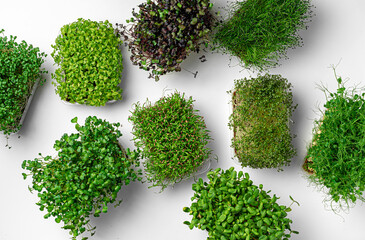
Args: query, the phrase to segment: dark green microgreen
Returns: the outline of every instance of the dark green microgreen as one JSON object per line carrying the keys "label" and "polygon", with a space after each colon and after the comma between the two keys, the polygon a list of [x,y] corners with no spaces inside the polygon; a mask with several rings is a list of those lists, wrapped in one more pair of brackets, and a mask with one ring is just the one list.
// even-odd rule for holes
{"label": "dark green microgreen", "polygon": [[134,110],[129,118],[133,125],[133,130],[135,145],[142,150],[143,155],[146,159],[144,164],[147,180],[153,184],[152,186],[162,186],[163,190],[167,185],[176,183],[192,175],[196,170],[210,156],[211,150],[205,146],[211,140],[203,118],[197,114],[198,110],[194,110],[192,97],[186,99],[183,94],[176,92],[168,96],[162,98],[152,105],[148,100],[144,104],[136,103],[134,106]]}
{"label": "dark green microgreen", "polygon": [[[290,206],[279,205],[277,201],[279,198],[275,195],[269,196],[270,191],[263,190],[263,185],[254,185],[248,174],[241,171],[237,173],[233,167],[225,171],[219,168],[208,172],[207,175],[209,182],[204,182],[201,178],[192,185],[194,193],[190,207],[184,207],[182,210],[192,216],[191,221],[185,221],[184,224],[188,225],[190,229],[197,228],[207,231],[209,235],[207,240],[220,240],[224,239],[229,240],[276,240],[281,239],[286,240],[290,238],[293,233],[297,235],[298,231],[292,231],[290,225],[293,221],[287,217],[291,210]],[[292,203],[297,203],[291,196]]]}
{"label": "dark green microgreen", "polygon": [[263,70],[278,64],[278,60],[282,57],[286,57],[287,49],[302,46],[302,39],[299,35],[299,31],[307,28],[307,25],[311,18],[312,14],[310,0],[245,0],[232,2],[227,11],[228,15],[227,19],[218,25],[213,38],[214,48],[237,57],[245,67]]}
{"label": "dark green microgreen", "polygon": [[121,74],[123,69],[122,60],[122,54],[120,49],[122,42],[117,35],[112,25],[109,21],[99,22],[83,19],[81,18],[74,22],[63,26],[61,29],[60,35],[56,38],[55,45],[52,45],[53,51],[51,55],[54,59],[55,63],[58,67],[52,77],[56,81],[52,83],[56,86],[56,92],[63,100],[74,103],[86,104],[96,106],[103,106],[109,101],[122,99],[122,90],[119,85],[121,80]]}
{"label": "dark green microgreen", "polygon": [[6,135],[17,132],[21,128],[20,121],[36,81],[39,80],[39,84],[43,84],[46,79],[41,75],[48,72],[40,67],[44,63],[44,59],[47,55],[43,52],[40,52],[39,48],[33,46],[24,41],[18,42],[16,41],[17,37],[10,35],[10,37],[4,36],[4,31],[2,28],[0,31],[0,130]]}
{"label": "dark green microgreen", "polygon": [[360,89],[356,88],[350,89],[345,88],[341,78],[336,76],[338,83],[338,88],[336,92],[331,92],[325,88],[322,89],[326,95],[327,101],[324,105],[325,109],[321,119],[315,121],[315,126],[313,130],[313,138],[303,168],[311,174],[310,180],[326,188],[330,197],[331,206],[334,211],[342,209],[346,210],[358,200],[365,201],[363,194],[365,187],[365,180],[364,176],[365,170],[365,110],[364,106],[365,102],[365,93],[360,93]]}
{"label": "dark green microgreen", "polygon": [[[141,181],[141,171],[133,168],[139,166],[140,151],[124,150],[117,139],[123,135],[118,129],[120,123],[112,123],[90,116],[85,121],[83,127],[77,123],[77,118],[72,119],[78,133],[66,134],[54,143],[54,148],[57,152],[57,156],[41,156],[32,160],[24,160],[21,167],[31,173],[27,174],[23,173],[24,180],[28,176],[32,176],[32,184],[29,190],[38,192],[39,202],[36,202],[41,211],[47,210],[44,218],[53,217],[57,223],[63,222],[63,228],[69,230],[73,240],[86,231],[90,231],[92,236],[96,230],[90,224],[90,216],[99,217],[101,213],[105,213],[109,210],[108,205],[114,203],[117,199],[117,195],[122,186],[136,180]],[[114,204],[118,206],[120,202]]]}
{"label": "dark green microgreen", "polygon": [[256,78],[236,80],[234,90],[228,92],[232,94],[233,112],[230,117],[229,126],[233,131],[232,146],[235,150],[235,154],[243,168],[247,166],[254,168],[278,168],[280,171],[283,166],[289,165],[291,159],[295,154],[295,150],[292,144],[292,140],[293,136],[290,132],[290,119],[296,107],[293,103],[293,96],[291,91],[292,85],[284,78],[279,75],[271,75],[267,74]]}
{"label": "dark green microgreen", "polygon": [[130,25],[119,25],[119,33],[127,44],[131,53],[131,57],[132,63],[140,68],[150,72],[149,78],[154,78],[157,82],[160,76],[172,71],[181,71],[181,62],[192,52],[198,52],[202,44],[208,43],[207,34],[210,33],[213,25],[213,18],[210,12],[212,5],[208,0],[192,0],[188,1],[182,0],[150,0],[139,5],[139,11],[132,11],[133,17],[126,22]]}

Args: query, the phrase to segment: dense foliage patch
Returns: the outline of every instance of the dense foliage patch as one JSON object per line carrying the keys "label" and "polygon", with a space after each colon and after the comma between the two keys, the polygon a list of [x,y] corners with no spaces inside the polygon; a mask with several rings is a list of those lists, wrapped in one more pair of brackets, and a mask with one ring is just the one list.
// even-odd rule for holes
{"label": "dense foliage patch", "polygon": [[32,186],[28,189],[37,191],[40,199],[37,204],[41,211],[46,210],[45,218],[54,217],[57,223],[64,222],[63,228],[69,230],[73,240],[87,230],[92,232],[93,236],[95,228],[91,227],[89,218],[92,213],[95,218],[108,211],[108,204],[116,202],[117,194],[123,185],[128,185],[131,181],[140,180],[140,170],[134,170],[132,166],[139,166],[139,153],[129,151],[125,152],[118,142],[121,133],[118,129],[120,123],[112,123],[93,117],[88,117],[85,122],[84,126],[79,125],[76,117],[72,120],[78,133],[65,134],[58,140],[54,143],[54,149],[59,152],[56,157],[49,156],[37,158],[33,160],[25,160],[22,165],[22,168],[30,171],[30,174],[23,173],[24,179],[28,176],[32,176]]}
{"label": "dense foliage patch", "polygon": [[364,107],[365,101],[365,93],[358,94],[357,89],[347,90],[342,82],[341,77],[337,77],[338,87],[337,92],[332,93],[326,90],[327,102],[324,104],[325,110],[321,119],[316,121],[314,130],[312,143],[308,150],[307,160],[304,168],[313,173],[309,178],[320,186],[325,186],[328,190],[332,203],[339,203],[341,207],[348,207],[351,203],[355,203],[357,199],[364,201],[363,193],[365,189],[365,180],[364,176],[365,172],[365,111]]}
{"label": "dense foliage patch", "polygon": [[122,62],[122,54],[120,49],[121,41],[115,33],[114,29],[109,21],[99,22],[81,19],[70,24],[64,25],[61,29],[60,35],[56,38],[55,45],[52,45],[53,49],[52,56],[55,62],[59,67],[52,76],[56,81],[52,83],[56,86],[56,93],[64,100],[69,102],[99,106],[105,105],[109,101],[122,99],[122,90],[119,86],[123,67]]}
{"label": "dense foliage patch", "polygon": [[306,29],[306,26],[310,19],[312,14],[310,0],[243,0],[237,1],[231,4],[228,10],[228,19],[218,26],[217,30],[214,36],[215,47],[223,51],[239,58],[243,65],[249,68],[253,67],[260,70],[277,65],[280,58],[286,55],[287,48],[294,48],[302,45],[302,40],[298,33],[301,29]]}
{"label": "dense foliage patch", "polygon": [[41,68],[41,66],[44,61],[46,54],[24,41],[18,42],[16,41],[17,37],[13,36],[8,37],[3,35],[3,28],[0,32],[0,129],[4,134],[8,134],[16,132],[20,129],[20,121],[34,86],[38,79],[40,84],[44,84],[45,80],[41,74],[48,72]]}
{"label": "dense foliage patch", "polygon": [[232,94],[233,112],[230,117],[229,126],[234,132],[234,136],[232,139],[232,146],[235,150],[235,154],[242,166],[243,167],[249,166],[253,168],[280,168],[290,163],[290,159],[295,155],[295,150],[291,142],[293,137],[290,133],[289,121],[292,114],[296,107],[293,104],[293,98],[291,90],[292,85],[284,78],[279,75],[266,75],[251,79],[246,78],[235,81],[235,86]]}
{"label": "dense foliage patch", "polygon": [[162,190],[169,184],[173,184],[180,181],[194,173],[204,162],[209,157],[211,150],[205,147],[210,139],[203,117],[199,116],[193,108],[194,101],[191,97],[185,100],[184,94],[176,92],[168,96],[162,98],[153,105],[148,101],[143,104],[137,103],[133,112],[129,119],[133,124],[133,128],[134,140],[137,147],[143,149],[142,152],[146,159],[144,165],[148,181],[154,184],[152,186],[162,186]]}
{"label": "dense foliage patch", "polygon": [[[237,173],[233,167],[225,171],[218,168],[214,171],[210,171],[207,175],[209,182],[205,182],[200,178],[192,187],[195,195],[191,198],[193,202],[190,207],[184,207],[183,210],[193,216],[191,221],[183,222],[192,229],[195,227],[203,230],[207,230],[209,235],[208,240],[237,240],[241,239],[250,240],[268,240],[289,239],[292,233],[299,233],[295,231],[292,231],[290,225],[293,221],[287,217],[287,212],[291,211],[292,208],[277,204],[278,197],[274,194],[271,198],[270,191],[264,191],[262,183],[258,186],[254,185],[248,174],[241,171]],[[294,203],[295,201],[290,197]]]}
{"label": "dense foliage patch", "polygon": [[208,0],[146,0],[148,1],[139,5],[139,11],[133,11],[133,17],[129,20],[127,20],[128,26],[120,25],[120,33],[128,44],[131,54],[131,61],[140,68],[150,72],[150,77],[158,81],[160,76],[172,71],[181,71],[180,63],[192,52],[198,52],[201,44],[207,42],[206,35],[211,31],[213,22],[212,16],[210,12],[212,5]]}

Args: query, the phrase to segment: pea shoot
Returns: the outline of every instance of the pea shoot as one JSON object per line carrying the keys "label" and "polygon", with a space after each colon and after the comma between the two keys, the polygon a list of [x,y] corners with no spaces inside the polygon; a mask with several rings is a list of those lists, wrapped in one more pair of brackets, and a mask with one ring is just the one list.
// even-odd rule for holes
{"label": "pea shoot", "polygon": [[365,189],[365,180],[364,176],[365,168],[365,151],[364,147],[365,139],[365,111],[364,107],[365,101],[365,93],[361,93],[358,88],[350,89],[346,88],[341,78],[335,74],[338,84],[338,88],[336,92],[331,92],[325,88],[323,90],[327,97],[327,101],[324,105],[325,110],[321,119],[315,121],[315,126],[313,130],[313,138],[303,168],[311,174],[309,179],[321,186],[326,187],[328,193],[330,197],[330,202],[334,211],[345,209],[354,204],[357,200],[364,201],[363,193]]}

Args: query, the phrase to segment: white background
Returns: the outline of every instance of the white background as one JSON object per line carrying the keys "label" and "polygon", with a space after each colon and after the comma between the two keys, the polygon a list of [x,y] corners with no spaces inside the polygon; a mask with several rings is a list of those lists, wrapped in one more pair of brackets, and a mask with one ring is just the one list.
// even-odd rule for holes
{"label": "white background", "polygon": [[[228,56],[206,53],[208,62],[202,63],[197,59],[202,55],[192,54],[183,64],[184,68],[192,71],[199,70],[197,79],[186,71],[169,74],[156,83],[151,79],[147,79],[148,73],[131,64],[128,51],[124,47],[123,100],[115,104],[103,107],[73,106],[64,105],[54,91],[50,75],[55,69],[53,60],[50,55],[54,41],[63,25],[74,21],[80,17],[93,20],[108,20],[113,23],[124,23],[131,15],[131,10],[143,1],[109,0],[64,0],[60,1],[34,0],[18,0],[6,1],[2,0],[0,8],[0,28],[4,28],[6,35],[17,35],[19,40],[25,40],[48,54],[44,67],[48,70],[47,83],[36,92],[23,127],[19,133],[9,139],[10,149],[5,148],[6,142],[5,137],[0,137],[0,240],[57,240],[69,238],[68,232],[52,219],[43,219],[45,212],[41,212],[36,205],[37,196],[29,192],[27,187],[31,180],[23,181],[21,164],[24,159],[34,159],[38,153],[52,154],[54,141],[66,133],[74,132],[74,126],[69,121],[77,115],[81,123],[88,115],[94,115],[112,122],[121,122],[123,136],[121,140],[126,147],[134,148],[131,133],[132,125],[127,121],[133,103],[139,101],[143,102],[148,98],[153,102],[160,97],[165,87],[182,91],[196,100],[195,107],[205,119],[214,141],[209,145],[220,160],[213,167],[229,168],[234,165],[238,171],[242,168],[234,163],[230,143],[230,131],[227,125],[230,112],[230,96],[225,92],[233,87],[233,80],[254,75],[240,67],[235,60],[230,62]],[[301,207],[295,206],[289,216],[294,222],[291,227],[301,233],[291,239],[318,240],[340,240],[345,239],[364,240],[365,206],[359,202],[347,213],[334,214],[322,201],[326,196],[307,181],[301,169],[307,146],[310,141],[314,118],[319,118],[318,111],[325,101],[324,94],[315,86],[322,82],[332,90],[336,89],[337,83],[330,65],[340,63],[337,68],[337,73],[348,80],[348,86],[363,84],[365,77],[364,65],[365,45],[365,2],[358,0],[314,0],[315,15],[308,30],[301,32],[305,46],[288,52],[289,60],[281,60],[281,66],[271,70],[271,74],[280,74],[287,78],[293,85],[294,100],[298,107],[293,117],[295,124],[292,130],[298,137],[293,141],[298,152],[291,165],[280,172],[274,170],[256,170],[245,168],[256,184],[262,183],[266,191],[270,189],[280,197],[280,204],[290,204],[289,195],[301,203]],[[135,183],[123,188],[118,197],[124,201],[120,207],[112,209],[98,218],[92,218],[91,223],[98,228],[94,240],[115,240],[119,239],[138,240],[150,239],[163,240],[206,240],[207,233],[197,229],[191,230],[181,222],[192,219],[181,209],[190,204],[190,198],[193,194],[191,187],[193,180],[188,180],[166,190],[159,195],[157,189],[149,189],[147,184]],[[215,7],[226,5],[226,0],[215,0]]]}

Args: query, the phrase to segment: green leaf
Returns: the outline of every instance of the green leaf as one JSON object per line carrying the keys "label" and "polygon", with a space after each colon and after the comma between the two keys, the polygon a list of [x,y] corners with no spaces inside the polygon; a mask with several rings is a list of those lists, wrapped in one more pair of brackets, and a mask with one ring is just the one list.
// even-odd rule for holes
{"label": "green leaf", "polygon": [[184,207],[183,210],[185,212],[190,212],[190,208],[186,207]]}
{"label": "green leaf", "polygon": [[189,226],[191,223],[189,221],[185,221],[182,223]]}
{"label": "green leaf", "polygon": [[299,202],[295,201],[292,196],[289,195],[289,198],[295,203],[299,206],[300,206]]}
{"label": "green leaf", "polygon": [[345,88],[343,86],[342,88],[338,88],[337,93],[339,94],[343,94],[345,92]]}
{"label": "green leaf", "polygon": [[71,121],[71,123],[77,123],[78,118],[76,117],[74,117]]}
{"label": "green leaf", "polygon": [[338,84],[341,84],[342,83],[342,79],[343,78],[339,77],[337,79]]}
{"label": "green leaf", "polygon": [[104,206],[102,210],[103,213],[106,213],[108,211],[108,207],[106,206]]}
{"label": "green leaf", "polygon": [[62,228],[67,229],[75,229],[75,226],[71,225],[66,225]]}

